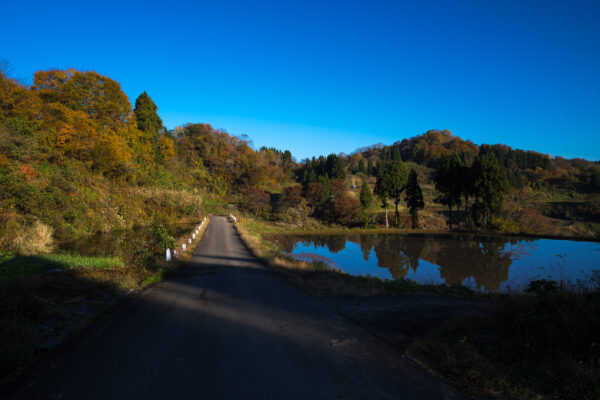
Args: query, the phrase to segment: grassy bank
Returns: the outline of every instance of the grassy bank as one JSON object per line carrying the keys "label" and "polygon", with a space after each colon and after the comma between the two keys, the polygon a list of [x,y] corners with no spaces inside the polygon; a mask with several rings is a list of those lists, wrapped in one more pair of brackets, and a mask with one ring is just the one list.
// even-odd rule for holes
{"label": "grassy bank", "polygon": [[265,222],[239,217],[235,227],[250,250],[272,268],[280,272],[300,287],[317,294],[339,296],[369,296],[415,294],[446,296],[464,296],[492,303],[488,312],[461,319],[444,319],[432,324],[431,328],[412,338],[406,352],[409,357],[447,379],[469,394],[477,398],[508,399],[600,399],[600,288],[583,292],[566,292],[550,282],[531,283],[529,293],[481,295],[463,287],[451,287],[444,285],[423,285],[407,280],[382,280],[377,278],[352,276],[329,268],[325,264],[304,262],[284,256],[275,243],[262,239],[261,232],[276,232],[278,228],[264,229]]}
{"label": "grassy bank", "polygon": [[[188,251],[169,263],[165,262],[163,251],[147,237],[141,237],[137,243],[127,242],[119,244],[118,255],[100,256],[86,256],[79,254],[45,254],[22,256],[6,253],[0,256],[0,378],[17,371],[33,359],[36,355],[62,341],[85,326],[125,296],[161,280],[183,266],[203,234],[209,221],[207,220],[192,246],[188,245]],[[192,233],[187,233],[174,239],[179,249]]]}
{"label": "grassy bank", "polygon": [[383,227],[369,228],[349,227],[333,224],[326,224],[310,217],[301,228],[298,224],[279,221],[269,221],[248,216],[244,219],[243,224],[250,232],[264,234],[284,234],[301,235],[305,234],[309,235],[334,234],[401,234],[409,236],[442,237],[451,237],[469,235],[476,235],[490,237],[513,237],[537,239],[548,239],[582,241],[600,242],[600,237],[596,236],[579,236],[572,234],[569,236],[562,234],[522,232],[503,232],[491,230],[481,230],[477,231],[462,229],[454,229],[450,230],[447,226],[441,227],[421,229],[401,228],[391,227],[387,229]]}

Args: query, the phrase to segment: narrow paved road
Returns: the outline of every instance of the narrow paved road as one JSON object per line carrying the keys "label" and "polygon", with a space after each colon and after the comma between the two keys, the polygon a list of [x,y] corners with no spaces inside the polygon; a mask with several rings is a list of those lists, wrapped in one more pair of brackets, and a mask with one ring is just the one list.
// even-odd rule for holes
{"label": "narrow paved road", "polygon": [[189,265],[173,278],[144,291],[95,323],[77,338],[45,356],[15,381],[0,389],[0,398],[7,399],[409,399],[455,399],[463,397],[452,388],[433,377],[396,351],[336,312],[334,302],[304,293],[275,272],[264,267],[248,252],[231,224],[224,217],[212,217],[211,222]]}

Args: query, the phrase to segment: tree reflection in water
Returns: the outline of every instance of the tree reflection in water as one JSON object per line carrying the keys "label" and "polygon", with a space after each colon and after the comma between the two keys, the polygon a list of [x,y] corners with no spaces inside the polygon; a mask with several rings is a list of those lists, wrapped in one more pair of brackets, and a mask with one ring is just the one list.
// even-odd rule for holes
{"label": "tree reflection in water", "polygon": [[421,260],[439,266],[440,277],[448,284],[459,284],[471,279],[477,290],[498,291],[502,282],[508,279],[510,266],[514,260],[527,253],[527,248],[535,245],[521,238],[505,238],[464,235],[459,237],[439,236],[407,236],[391,234],[366,234],[362,235],[322,235],[279,237],[282,249],[291,254],[296,243],[301,242],[306,246],[324,247],[334,254],[344,250],[347,240],[360,246],[363,258],[367,263],[373,249],[376,256],[378,266],[389,270],[393,278],[400,279],[407,277],[411,270],[415,276]]}
{"label": "tree reflection in water", "polygon": [[513,253],[507,243],[516,244],[518,240],[492,238],[464,237],[458,238],[404,236],[394,235],[376,235],[374,247],[379,266],[387,268],[395,279],[405,278],[411,268],[416,275],[420,259],[439,266],[440,277],[448,284],[460,284],[469,279],[473,278],[476,288],[491,291],[498,291],[502,282],[508,279],[510,267],[514,258]]}

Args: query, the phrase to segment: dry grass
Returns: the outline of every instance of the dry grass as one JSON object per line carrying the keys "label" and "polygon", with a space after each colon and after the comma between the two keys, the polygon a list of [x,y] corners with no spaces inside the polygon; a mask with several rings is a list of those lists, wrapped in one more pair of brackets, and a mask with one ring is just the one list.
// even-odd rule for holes
{"label": "dry grass", "polygon": [[20,230],[16,231],[9,239],[11,242],[9,245],[16,253],[24,255],[41,254],[50,253],[53,249],[53,229],[40,221],[35,221],[31,226],[22,226]]}

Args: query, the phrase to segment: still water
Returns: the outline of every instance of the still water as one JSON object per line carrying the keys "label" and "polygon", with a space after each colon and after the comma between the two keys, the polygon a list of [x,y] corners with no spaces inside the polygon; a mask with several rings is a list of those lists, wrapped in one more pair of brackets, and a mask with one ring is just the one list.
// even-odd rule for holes
{"label": "still water", "polygon": [[[120,258],[126,262],[134,262],[143,260],[151,250],[150,227],[141,227],[133,229],[113,231],[86,236],[72,241],[60,243],[57,250],[60,252],[84,255],[85,256],[115,256]],[[174,224],[165,226],[170,235],[176,238],[192,231],[197,224]]]}
{"label": "still water", "polygon": [[319,261],[353,275],[368,275],[382,278],[411,279],[422,283],[447,284],[461,284],[482,291],[491,292],[522,291],[532,279],[550,279],[567,283],[572,286],[594,286],[600,276],[600,243],[562,240],[490,237],[472,235],[452,236],[419,236],[391,234],[365,234],[361,235],[280,235],[268,237],[278,243],[285,252],[299,259]]}

